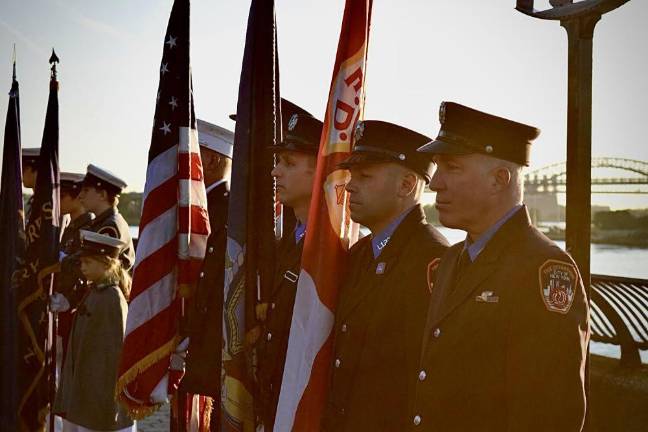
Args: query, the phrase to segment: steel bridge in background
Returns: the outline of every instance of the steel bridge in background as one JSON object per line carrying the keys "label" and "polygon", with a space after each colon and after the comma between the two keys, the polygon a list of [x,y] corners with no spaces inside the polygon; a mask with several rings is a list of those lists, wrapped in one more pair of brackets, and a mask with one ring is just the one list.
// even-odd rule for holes
{"label": "steel bridge in background", "polygon": [[[648,162],[644,161],[623,158],[607,157],[592,158],[591,165],[593,172],[591,182],[592,188],[591,193],[625,194],[648,194]],[[552,164],[529,172],[525,176],[525,192],[541,194],[564,193],[566,184],[566,162]],[[595,176],[594,169],[614,169],[632,173],[636,175],[623,177]]]}

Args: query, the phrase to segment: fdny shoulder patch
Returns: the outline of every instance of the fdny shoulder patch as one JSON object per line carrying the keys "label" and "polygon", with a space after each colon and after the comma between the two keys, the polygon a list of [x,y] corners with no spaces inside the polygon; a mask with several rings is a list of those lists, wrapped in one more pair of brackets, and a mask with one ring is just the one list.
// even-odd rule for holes
{"label": "fdny shoulder patch", "polygon": [[559,260],[549,259],[543,263],[539,270],[539,280],[541,296],[546,307],[549,311],[564,314],[568,313],[575,296],[575,291],[578,281],[578,274],[576,268],[571,263]]}

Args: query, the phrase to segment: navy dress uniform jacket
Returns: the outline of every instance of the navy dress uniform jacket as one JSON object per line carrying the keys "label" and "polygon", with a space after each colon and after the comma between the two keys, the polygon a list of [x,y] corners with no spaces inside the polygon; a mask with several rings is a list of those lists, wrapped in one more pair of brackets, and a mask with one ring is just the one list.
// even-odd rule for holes
{"label": "navy dress uniform jacket", "polygon": [[220,405],[221,376],[223,291],[226,241],[227,237],[226,227],[229,197],[229,188],[227,183],[221,183],[208,192],[207,197],[211,233],[207,241],[207,247],[197,287],[193,297],[189,303],[187,316],[183,331],[190,339],[186,364],[186,371],[181,383],[181,390],[189,393],[205,395],[214,398],[216,408]]}
{"label": "navy dress uniform jacket", "polygon": [[435,267],[448,246],[447,240],[427,222],[421,206],[416,206],[402,221],[379,256],[374,259],[369,235],[361,240],[350,250],[350,265],[341,290],[334,327],[334,356],[328,402],[323,421],[323,429],[330,431],[401,431],[407,429],[409,420],[405,414],[414,394],[414,376],[420,356],[420,345]]}
{"label": "navy dress uniform jacket", "polygon": [[120,254],[119,258],[122,263],[123,268],[128,271],[133,267],[135,260],[135,251],[129,229],[129,225],[123,217],[115,207],[111,207],[97,216],[89,227],[89,230],[119,239],[127,244],[127,245]]}
{"label": "navy dress uniform jacket", "polygon": [[526,208],[522,207],[500,228],[478,256],[460,275],[455,275],[455,268],[464,246],[463,242],[453,246],[444,257],[438,270],[425,329],[420,369],[417,373],[416,398],[410,420],[411,431],[558,431],[562,432],[581,431],[585,410],[584,371],[589,331],[586,295],[576,267],[570,257],[531,225]]}
{"label": "navy dress uniform jacket", "polygon": [[287,233],[278,244],[277,257],[272,291],[268,299],[267,315],[262,327],[263,331],[257,344],[258,368],[257,373],[260,411],[259,416],[264,425],[264,430],[269,431],[273,428],[283,375],[291,323],[303,248],[303,238],[296,243],[293,233]]}
{"label": "navy dress uniform jacket", "polygon": [[80,261],[78,252],[81,246],[80,230],[88,229],[92,223],[94,218],[94,213],[86,212],[75,219],[66,227],[61,237],[60,251],[62,256],[61,263],[61,270],[57,277],[57,291],[63,294],[68,300],[74,308],[80,301],[85,292],[85,279],[80,269]]}

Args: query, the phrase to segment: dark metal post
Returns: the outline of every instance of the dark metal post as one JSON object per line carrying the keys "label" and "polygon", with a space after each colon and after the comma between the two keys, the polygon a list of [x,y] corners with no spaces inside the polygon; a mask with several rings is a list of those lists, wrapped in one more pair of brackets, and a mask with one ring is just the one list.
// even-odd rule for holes
{"label": "dark metal post", "polygon": [[[533,8],[534,0],[517,0],[517,10],[535,18],[550,20],[558,20],[568,33],[568,104],[567,139],[566,214],[566,248],[573,258],[579,268],[589,301],[591,297],[590,247],[591,233],[591,119],[592,97],[592,54],[594,29],[602,15],[621,6],[629,0],[585,0],[575,3],[571,0],[549,0],[553,8],[543,11],[538,11]],[[587,407],[584,429],[591,430],[591,407]],[[589,358],[586,364],[585,390],[589,401]]]}
{"label": "dark metal post", "polygon": [[591,127],[592,105],[592,62],[593,34],[596,24],[601,18],[600,13],[561,21],[561,25],[566,29],[568,36],[568,98],[567,121],[567,163],[566,186],[566,248],[575,261],[581,273],[583,282],[589,293],[590,281],[591,196]]}
{"label": "dark metal post", "polygon": [[553,8],[542,11],[534,10],[534,0],[517,0],[517,10],[535,18],[550,20],[558,20],[568,33],[568,96],[567,153],[566,212],[566,246],[579,268],[585,286],[590,298],[590,248],[591,226],[591,117],[592,95],[592,60],[593,34],[596,24],[604,14],[619,7],[630,0],[585,0],[575,3],[571,0],[549,0]]}

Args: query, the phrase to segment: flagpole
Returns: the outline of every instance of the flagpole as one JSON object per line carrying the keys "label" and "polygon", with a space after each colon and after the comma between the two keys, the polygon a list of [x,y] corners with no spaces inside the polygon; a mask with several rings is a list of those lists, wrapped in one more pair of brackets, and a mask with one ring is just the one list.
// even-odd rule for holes
{"label": "flagpole", "polygon": [[16,74],[16,49],[15,42],[13,45],[12,62],[13,67],[12,82],[17,80],[16,79],[17,75]]}

